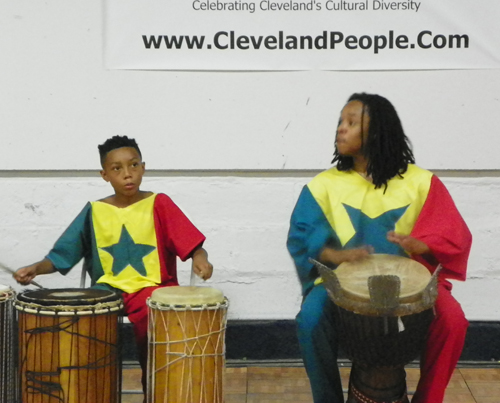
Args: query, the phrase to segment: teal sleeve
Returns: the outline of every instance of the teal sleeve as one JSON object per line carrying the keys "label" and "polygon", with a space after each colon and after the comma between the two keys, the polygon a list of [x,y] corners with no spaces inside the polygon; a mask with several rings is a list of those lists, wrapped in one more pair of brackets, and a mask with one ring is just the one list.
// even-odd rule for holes
{"label": "teal sleeve", "polygon": [[337,237],[326,218],[323,212],[306,185],[302,191],[292,214],[287,243],[288,250],[294,261],[300,281],[301,281],[303,294],[306,295],[314,285],[314,281],[318,276],[317,270],[314,267],[308,260],[310,258],[317,259],[323,248],[326,244],[331,245],[339,244]]}
{"label": "teal sleeve", "polygon": [[52,249],[46,257],[52,262],[56,270],[66,275],[74,265],[75,266],[82,258],[90,257],[91,253],[91,204],[88,203],[56,242]]}

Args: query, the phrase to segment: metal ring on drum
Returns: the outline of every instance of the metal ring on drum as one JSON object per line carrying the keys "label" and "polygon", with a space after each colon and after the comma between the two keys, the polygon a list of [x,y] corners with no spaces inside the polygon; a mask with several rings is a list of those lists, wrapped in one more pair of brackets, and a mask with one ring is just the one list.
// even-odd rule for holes
{"label": "metal ring on drum", "polygon": [[353,262],[344,262],[333,270],[311,259],[320,274],[330,298],[336,306],[335,313],[335,320],[339,327],[339,342],[342,349],[353,363],[350,377],[347,403],[376,403],[381,402],[408,403],[405,366],[420,355],[424,347],[429,326],[433,319],[433,308],[437,295],[437,277],[439,267],[432,276],[426,267],[411,259],[393,255],[373,254],[367,258]]}
{"label": "metal ring on drum", "polygon": [[147,302],[149,309],[148,348],[148,370],[147,403],[222,403],[224,398],[223,393],[223,380],[225,364],[225,333],[226,329],[228,301],[220,291],[209,287],[189,287],[174,286],[156,289]]}
{"label": "metal ring on drum", "polygon": [[121,296],[112,291],[97,289],[47,289],[23,292],[17,295],[14,305],[18,311],[20,375],[22,403],[80,403],[84,402],[101,403],[119,403],[121,399],[121,362],[119,340],[119,327],[123,305]]}
{"label": "metal ring on drum", "polygon": [[11,403],[17,403],[18,400],[17,373],[16,365],[17,361],[16,352],[15,321],[15,313],[13,303],[15,296],[15,292],[11,287],[0,284],[0,402]]}

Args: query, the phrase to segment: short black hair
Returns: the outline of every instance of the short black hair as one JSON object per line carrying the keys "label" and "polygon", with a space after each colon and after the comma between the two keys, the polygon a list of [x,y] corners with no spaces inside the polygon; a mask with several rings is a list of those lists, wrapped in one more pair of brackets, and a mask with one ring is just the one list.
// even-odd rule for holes
{"label": "short black hair", "polygon": [[[367,173],[371,177],[376,189],[387,186],[387,182],[392,178],[406,172],[409,163],[416,163],[411,147],[411,142],[405,134],[401,122],[394,106],[385,98],[379,95],[363,93],[355,93],[349,97],[347,102],[358,101],[363,104],[362,118],[366,112],[370,119],[366,144],[363,145],[368,162]],[[353,157],[340,155],[336,146],[332,163],[337,162],[337,168],[341,171],[347,171],[353,168],[354,162]]]}
{"label": "short black hair", "polygon": [[131,147],[135,149],[139,154],[142,160],[142,155],[138,145],[135,139],[129,138],[126,136],[120,136],[116,135],[108,139],[102,144],[98,146],[100,157],[101,164],[103,167],[106,156],[109,152],[116,149],[124,147]]}

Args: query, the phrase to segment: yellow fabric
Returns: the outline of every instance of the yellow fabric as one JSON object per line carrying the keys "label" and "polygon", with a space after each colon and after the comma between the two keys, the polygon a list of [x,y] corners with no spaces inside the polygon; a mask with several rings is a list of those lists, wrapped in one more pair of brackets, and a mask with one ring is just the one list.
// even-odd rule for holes
{"label": "yellow fabric", "polygon": [[[104,273],[97,283],[105,283],[129,293],[137,291],[145,287],[158,285],[161,281],[160,264],[154,220],[154,205],[156,193],[149,197],[124,208],[119,208],[100,201],[92,202],[92,217],[98,252]],[[148,276],[142,275],[130,265],[115,275],[112,271],[114,257],[102,248],[108,247],[118,244],[124,225],[135,244],[149,245],[155,249],[142,258]]]}
{"label": "yellow fabric", "polygon": [[355,231],[348,214],[341,204],[345,204],[360,210],[371,218],[375,218],[390,210],[408,206],[407,210],[397,222],[395,228],[396,232],[405,235],[410,234],[426,200],[430,187],[432,173],[414,165],[410,164],[404,178],[396,177],[389,181],[387,190],[383,187],[376,190],[373,184],[354,171],[343,172],[333,168],[319,174],[307,185],[319,205],[343,246],[354,236]]}

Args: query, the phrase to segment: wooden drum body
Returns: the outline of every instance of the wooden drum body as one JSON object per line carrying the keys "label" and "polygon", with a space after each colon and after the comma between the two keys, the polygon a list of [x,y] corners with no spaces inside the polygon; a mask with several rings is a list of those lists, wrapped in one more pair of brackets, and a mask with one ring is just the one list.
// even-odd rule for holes
{"label": "wooden drum body", "polygon": [[156,289],[148,301],[149,310],[148,349],[148,374],[147,403],[223,403],[223,379],[225,364],[225,336],[228,302],[221,292],[215,289],[206,287],[185,287],[176,286]]}
{"label": "wooden drum body", "polygon": [[404,257],[388,255],[373,255],[358,262],[343,263],[334,271],[316,262],[329,295],[337,307],[335,314],[339,329],[339,343],[353,363],[349,387],[348,403],[383,403],[387,402],[402,403],[408,402],[406,387],[406,375],[404,366],[419,356],[424,347],[429,326],[433,318],[433,307],[437,294],[437,270],[432,277],[426,267],[415,261]]}
{"label": "wooden drum body", "polygon": [[121,401],[121,371],[119,351],[118,329],[122,307],[121,297],[111,291],[96,289],[43,289],[45,290],[27,291],[18,295],[14,305],[18,311],[20,372],[22,403],[117,403]]}
{"label": "wooden drum body", "polygon": [[11,403],[17,403],[17,381],[15,365],[17,360],[16,354],[15,319],[13,304],[15,293],[9,286],[0,285],[0,402]]}

